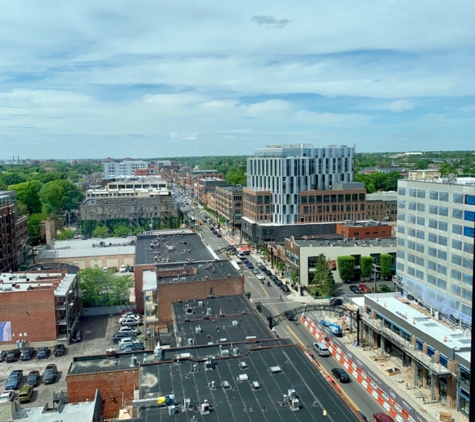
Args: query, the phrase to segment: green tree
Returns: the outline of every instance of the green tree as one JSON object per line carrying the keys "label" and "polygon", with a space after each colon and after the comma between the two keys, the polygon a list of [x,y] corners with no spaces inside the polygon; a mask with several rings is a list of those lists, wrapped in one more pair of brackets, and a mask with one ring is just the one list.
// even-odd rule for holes
{"label": "green tree", "polygon": [[322,295],[327,296],[331,294],[334,291],[335,287],[335,283],[334,279],[333,274],[330,268],[327,266],[326,274],[325,274],[321,287],[321,291]]}
{"label": "green tree", "polygon": [[[28,233],[29,237],[30,237],[37,240],[41,235],[43,221],[45,221],[47,217],[46,214],[42,213],[37,213],[35,214],[31,214],[28,218]],[[35,244],[38,242],[34,242]]]}
{"label": "green tree", "polygon": [[42,204],[39,195],[42,185],[39,181],[35,180],[29,181],[18,184],[9,186],[8,189],[16,191],[18,201],[23,204],[26,208],[29,214],[41,213],[42,209]]}
{"label": "green tree", "polygon": [[53,213],[54,214],[59,215],[64,211],[69,211],[77,207],[85,197],[77,186],[66,180],[56,180],[44,184],[39,193],[39,196],[43,207],[43,211],[49,214]]}
{"label": "green tree", "polygon": [[92,237],[97,238],[105,238],[109,236],[110,235],[109,230],[106,226],[96,226],[93,231],[92,233]]}
{"label": "green tree", "polygon": [[354,279],[355,258],[351,256],[341,256],[337,258],[337,263],[340,276],[344,282],[350,281]]}
{"label": "green tree", "polygon": [[128,236],[131,231],[131,230],[129,227],[125,226],[116,226],[114,230],[114,237],[123,237]]}
{"label": "green tree", "polygon": [[79,281],[79,288],[81,291],[81,298],[88,306],[111,306],[120,305],[128,302],[129,291],[134,285],[131,275],[119,276],[112,271],[104,271],[99,268],[83,269],[78,273]]}
{"label": "green tree", "polygon": [[361,276],[365,279],[369,279],[373,270],[373,265],[374,259],[370,256],[362,256],[360,261],[361,271]]}
{"label": "green tree", "polygon": [[327,269],[329,268],[328,265],[326,256],[322,253],[317,257],[314,276],[312,282],[317,285],[321,286],[323,282],[326,275]]}
{"label": "green tree", "polygon": [[81,223],[81,231],[83,235],[91,235],[98,224],[98,222],[94,220],[82,220]]}
{"label": "green tree", "polygon": [[0,174],[0,183],[6,186],[14,185],[26,182],[27,181],[27,177],[24,173],[8,171],[3,173],[4,174]]}
{"label": "green tree", "polygon": [[66,230],[62,230],[59,234],[56,235],[56,240],[64,240],[73,239],[76,233],[74,230],[64,229]]}
{"label": "green tree", "polygon": [[388,254],[381,254],[380,257],[380,264],[381,278],[386,279],[390,277],[392,273],[391,266],[392,268],[392,256]]}
{"label": "green tree", "polygon": [[448,163],[444,163],[440,166],[439,170],[442,176],[448,175],[449,174],[453,174],[457,175],[458,173],[456,169],[452,164]]}

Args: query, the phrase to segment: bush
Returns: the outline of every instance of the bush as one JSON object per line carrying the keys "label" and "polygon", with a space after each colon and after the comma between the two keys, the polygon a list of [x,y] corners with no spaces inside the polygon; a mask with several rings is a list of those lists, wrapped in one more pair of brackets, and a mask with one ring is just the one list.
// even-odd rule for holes
{"label": "bush", "polygon": [[345,283],[354,279],[355,258],[351,256],[341,256],[337,258],[337,263],[340,276]]}
{"label": "bush", "polygon": [[360,261],[361,271],[361,276],[365,279],[371,278],[370,277],[373,270],[373,265],[374,259],[370,256],[362,256]]}
{"label": "bush", "polygon": [[391,255],[387,254],[381,254],[380,258],[381,274],[381,278],[386,279],[390,277],[392,272],[391,269],[392,263],[392,259]]}

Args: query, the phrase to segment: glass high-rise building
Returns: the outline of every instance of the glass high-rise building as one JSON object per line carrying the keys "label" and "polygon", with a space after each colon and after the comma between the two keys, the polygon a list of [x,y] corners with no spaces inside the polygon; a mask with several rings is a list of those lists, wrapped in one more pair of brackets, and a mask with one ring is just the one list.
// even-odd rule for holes
{"label": "glass high-rise building", "polygon": [[398,244],[397,261],[397,283],[404,291],[419,300],[426,306],[441,313],[453,321],[471,325],[474,252],[475,190],[475,180],[457,179],[453,181],[426,181],[400,180],[398,184],[397,225],[397,240]]}

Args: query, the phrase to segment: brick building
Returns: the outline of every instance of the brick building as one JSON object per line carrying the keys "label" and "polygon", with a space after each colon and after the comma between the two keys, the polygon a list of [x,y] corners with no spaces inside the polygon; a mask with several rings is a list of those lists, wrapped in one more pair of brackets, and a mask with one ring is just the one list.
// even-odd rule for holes
{"label": "brick building", "polygon": [[366,195],[366,216],[368,219],[372,219],[376,221],[395,222],[397,218],[397,192],[391,191],[386,192],[378,192]]}
{"label": "brick building", "polygon": [[0,191],[0,271],[17,271],[20,265],[24,260],[26,255],[28,242],[28,237],[27,216],[18,216],[17,208],[16,191]]}
{"label": "brick building", "polygon": [[226,219],[230,224],[233,230],[236,226],[240,227],[241,218],[243,210],[243,187],[239,185],[237,186],[217,186],[213,196],[215,200],[214,210],[218,213],[218,215]]}
{"label": "brick building", "polygon": [[217,188],[227,186],[227,182],[226,181],[216,177],[207,177],[198,179],[195,183],[195,195],[197,198],[199,203],[203,205],[208,205],[208,199],[210,195],[214,194]]}
{"label": "brick building", "polygon": [[26,340],[30,342],[51,341],[67,338],[79,316],[78,284],[76,274],[68,274],[66,270],[45,270],[32,273],[0,273],[0,319],[3,325],[0,340],[0,344],[13,344],[18,340]]}
{"label": "brick building", "polygon": [[389,224],[370,220],[366,221],[351,221],[343,223],[338,223],[336,226],[336,233],[348,239],[373,239],[388,238],[392,237],[392,228]]}

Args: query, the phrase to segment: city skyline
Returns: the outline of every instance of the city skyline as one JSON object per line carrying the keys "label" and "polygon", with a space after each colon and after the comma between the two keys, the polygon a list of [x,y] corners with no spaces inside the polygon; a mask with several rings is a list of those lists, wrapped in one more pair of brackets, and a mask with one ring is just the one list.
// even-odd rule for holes
{"label": "city skyline", "polygon": [[257,4],[187,1],[179,5],[144,1],[135,9],[125,2],[120,3],[107,0],[98,5],[88,0],[76,4],[46,3],[24,0],[12,3],[2,11],[0,34],[2,61],[0,68],[0,144],[3,158],[40,159],[203,156],[210,155],[252,155],[254,150],[269,144],[310,143],[318,147],[328,145],[357,145],[357,152],[452,150],[473,150],[475,121],[475,59],[473,45],[475,4],[462,0],[450,4],[442,1],[380,4],[376,8],[372,2],[308,3],[277,4],[266,0]]}

